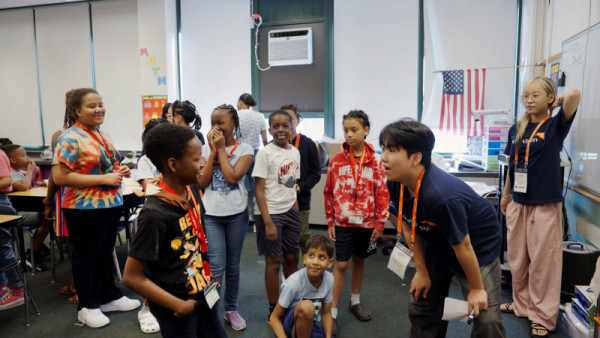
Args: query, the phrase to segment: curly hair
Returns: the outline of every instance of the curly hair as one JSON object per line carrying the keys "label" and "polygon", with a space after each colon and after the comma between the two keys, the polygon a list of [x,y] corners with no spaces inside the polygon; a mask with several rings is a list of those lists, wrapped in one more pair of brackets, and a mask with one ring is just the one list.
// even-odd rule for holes
{"label": "curly hair", "polygon": [[76,89],[72,89],[65,94],[66,98],[65,102],[66,106],[64,124],[66,126],[74,124],[78,119],[76,112],[78,108],[79,110],[83,102],[83,98],[87,95],[91,93],[98,94],[96,90],[92,88],[78,88]]}

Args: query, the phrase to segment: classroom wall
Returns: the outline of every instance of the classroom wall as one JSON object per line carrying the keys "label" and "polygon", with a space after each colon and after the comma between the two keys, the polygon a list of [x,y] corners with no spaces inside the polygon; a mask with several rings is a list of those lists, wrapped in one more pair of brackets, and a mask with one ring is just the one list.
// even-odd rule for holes
{"label": "classroom wall", "polygon": [[337,139],[343,139],[342,116],[353,109],[362,109],[370,116],[371,130],[368,140],[376,144],[381,129],[387,124],[402,117],[417,118],[418,43],[418,1],[408,0],[380,0],[372,1],[350,0],[335,0],[334,5],[335,123],[335,135]]}
{"label": "classroom wall", "polygon": [[[549,3],[543,0],[524,0],[524,6],[531,8],[538,7],[536,21],[544,20],[543,29],[538,30],[538,34],[531,34],[531,41],[522,40],[523,48],[531,50],[531,54],[540,54],[536,49],[544,49],[540,59],[546,59],[557,54],[561,53],[563,41],[600,22],[600,1],[594,0],[580,0],[576,1],[562,0],[554,0]],[[577,217],[582,217],[592,223],[600,226],[600,204],[592,199],[571,190],[566,190],[565,204],[570,225],[571,233],[576,239],[583,239],[576,234],[577,225],[576,221]],[[521,87],[528,78],[523,76],[520,85]],[[525,16],[523,20],[534,20],[529,16]],[[565,175],[567,175],[570,169],[566,168]],[[539,41],[544,41],[540,47]],[[548,68],[545,74],[549,74]]]}
{"label": "classroom wall", "polygon": [[210,128],[210,116],[214,108],[219,105],[225,103],[236,106],[237,100],[241,94],[246,92],[251,93],[250,5],[248,0],[213,1],[209,0],[181,0],[181,68],[182,98],[190,101],[195,104],[203,122],[202,131],[205,135]]}

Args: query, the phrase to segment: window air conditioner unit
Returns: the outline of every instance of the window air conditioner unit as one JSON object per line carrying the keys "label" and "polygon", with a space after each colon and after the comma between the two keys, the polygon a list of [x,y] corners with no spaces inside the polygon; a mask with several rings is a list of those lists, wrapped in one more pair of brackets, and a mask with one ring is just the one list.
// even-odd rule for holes
{"label": "window air conditioner unit", "polygon": [[274,66],[302,65],[307,64],[312,64],[313,58],[312,27],[300,28],[276,30],[269,31],[268,46],[268,53],[269,65]]}

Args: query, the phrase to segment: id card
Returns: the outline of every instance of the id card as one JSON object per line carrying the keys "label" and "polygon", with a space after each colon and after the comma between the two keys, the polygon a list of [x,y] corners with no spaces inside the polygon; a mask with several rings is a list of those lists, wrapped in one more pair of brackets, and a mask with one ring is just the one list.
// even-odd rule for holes
{"label": "id card", "polygon": [[204,289],[204,293],[206,302],[210,309],[214,308],[213,307],[219,299],[219,294],[217,290],[217,283],[215,279],[212,279],[209,283]]}
{"label": "id card", "polygon": [[391,254],[387,267],[396,274],[402,279],[404,279],[406,269],[413,256],[413,252],[409,249],[403,245],[397,242]]}
{"label": "id card", "polygon": [[515,168],[514,173],[514,185],[513,190],[514,192],[525,193],[527,192],[527,169],[523,169]]}
{"label": "id card", "polygon": [[358,216],[352,215],[353,216],[349,216],[348,223],[352,224],[361,225],[363,224],[363,218],[362,216]]}

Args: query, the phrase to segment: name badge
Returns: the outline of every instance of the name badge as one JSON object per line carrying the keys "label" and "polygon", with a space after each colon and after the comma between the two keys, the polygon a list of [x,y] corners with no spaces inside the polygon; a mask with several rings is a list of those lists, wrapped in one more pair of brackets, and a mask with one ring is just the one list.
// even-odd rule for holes
{"label": "name badge", "polygon": [[361,216],[357,216],[353,215],[349,217],[348,222],[348,223],[352,224],[356,224],[359,225],[363,224],[363,217]]}
{"label": "name badge", "polygon": [[217,283],[215,279],[212,279],[209,283],[204,289],[204,293],[206,302],[210,309],[214,308],[213,307],[219,299],[219,294],[217,290]]}
{"label": "name badge", "polygon": [[413,252],[409,249],[403,245],[397,242],[390,256],[387,267],[393,272],[398,275],[402,279],[404,279],[406,269],[413,256]]}
{"label": "name badge", "polygon": [[515,168],[514,173],[514,183],[513,190],[514,192],[525,193],[527,192],[527,169],[525,169]]}

